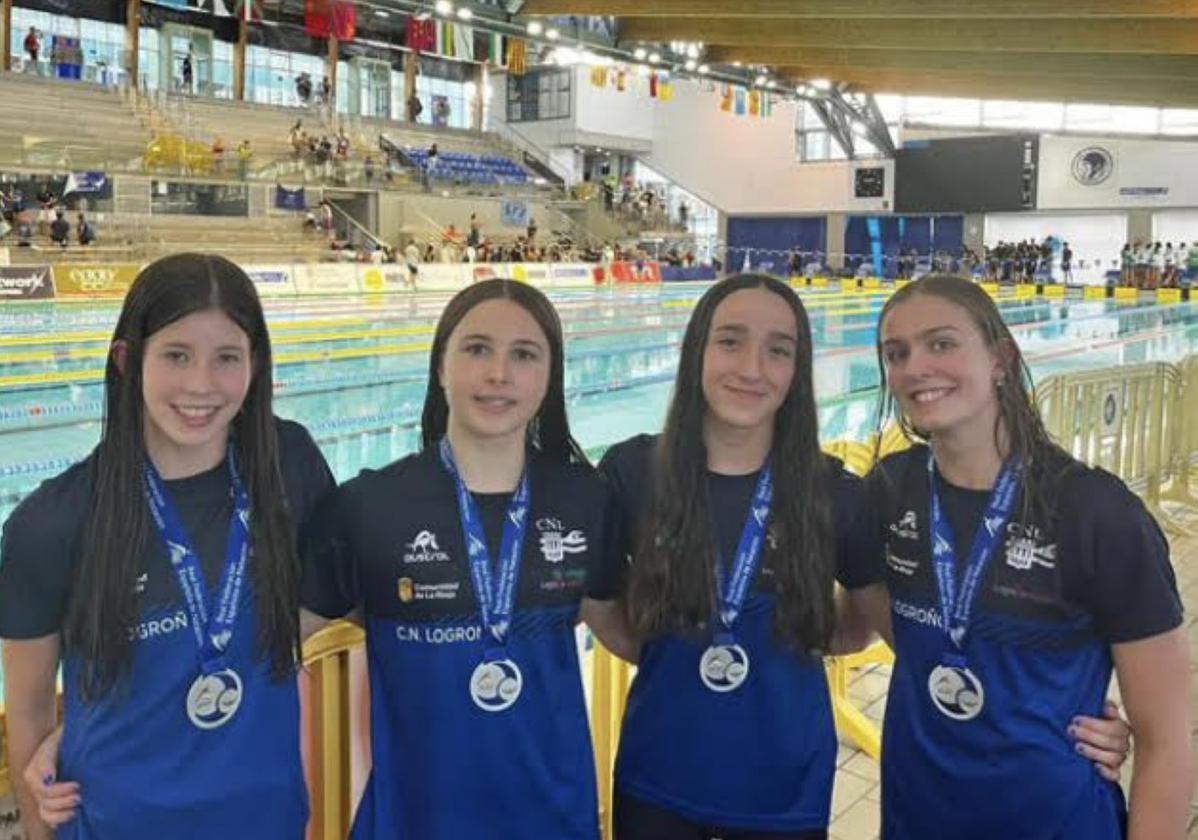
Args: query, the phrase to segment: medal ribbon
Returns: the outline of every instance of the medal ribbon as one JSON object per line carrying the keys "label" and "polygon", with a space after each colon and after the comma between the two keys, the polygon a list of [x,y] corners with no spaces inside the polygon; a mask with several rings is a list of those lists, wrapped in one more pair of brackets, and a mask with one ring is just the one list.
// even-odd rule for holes
{"label": "medal ribbon", "polygon": [[1003,465],[987,503],[973,541],[959,588],[957,584],[955,540],[950,524],[944,516],[937,488],[934,459],[930,451],[927,462],[933,563],[937,584],[942,620],[948,636],[959,656],[962,651],[982,579],[1013,510],[1020,487],[1022,469],[1018,463],[1009,461]]}
{"label": "medal ribbon", "polygon": [[[440,457],[446,469],[455,481],[461,525],[467,550],[472,582],[482,621],[498,646],[504,645],[513,614],[529,508],[529,481],[527,467],[508,506],[504,522],[498,565],[494,571],[480,512],[474,499],[461,477],[453,457],[452,449],[446,436],[440,443]],[[488,658],[498,658],[498,652],[489,650]]]}
{"label": "medal ribbon", "polygon": [[183,595],[190,622],[200,654],[202,673],[212,674],[226,669],[224,653],[232,637],[244,584],[250,544],[249,518],[250,512],[249,499],[236,468],[233,443],[229,442],[227,459],[234,509],[230,521],[224,562],[218,586],[212,598],[208,595],[199,559],[161,477],[149,458],[145,458],[144,489],[151,514]]}
{"label": "medal ribbon", "polygon": [[766,523],[769,515],[773,492],[771,467],[767,464],[762,470],[755,489],[741,534],[730,575],[725,576],[722,560],[717,559],[715,567],[717,603],[717,618],[723,630],[716,637],[717,644],[731,644],[733,631],[759,567],[766,533]]}

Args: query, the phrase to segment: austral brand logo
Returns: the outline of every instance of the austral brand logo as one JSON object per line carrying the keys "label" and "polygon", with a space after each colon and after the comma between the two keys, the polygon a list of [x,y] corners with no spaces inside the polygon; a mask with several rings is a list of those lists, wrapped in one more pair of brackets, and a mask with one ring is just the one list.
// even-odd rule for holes
{"label": "austral brand logo", "polygon": [[1078,183],[1084,186],[1097,186],[1107,181],[1113,173],[1115,168],[1115,161],[1113,155],[1105,147],[1093,146],[1082,149],[1074,156],[1071,166],[1071,174]]}
{"label": "austral brand logo", "polygon": [[405,544],[406,551],[402,554],[402,562],[406,564],[416,564],[450,562],[450,556],[439,548],[436,535],[432,532],[427,530],[421,530],[411,542]]}
{"label": "austral brand logo", "polygon": [[536,527],[540,535],[540,546],[544,559],[550,563],[561,563],[565,558],[566,554],[579,554],[587,551],[587,538],[581,529],[567,529],[560,520],[553,518],[541,518],[536,521]]}

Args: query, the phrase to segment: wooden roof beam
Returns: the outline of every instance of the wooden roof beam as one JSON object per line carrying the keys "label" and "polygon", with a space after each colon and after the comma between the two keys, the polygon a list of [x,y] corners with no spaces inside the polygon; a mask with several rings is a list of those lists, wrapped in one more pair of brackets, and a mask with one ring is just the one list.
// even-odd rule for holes
{"label": "wooden roof beam", "polygon": [[778,68],[790,87],[816,79],[826,79],[851,85],[853,89],[873,93],[880,93],[1009,100],[1123,105],[1176,108],[1198,108],[1198,87],[1185,85],[1163,86],[1150,80],[1127,80],[1123,81],[1047,78],[1032,83],[1025,77],[979,74],[953,74],[863,70],[805,65],[801,67]]}
{"label": "wooden roof beam", "polygon": [[1115,55],[1029,52],[978,55],[957,51],[862,50],[827,48],[785,48],[715,47],[708,50],[705,60],[714,63],[740,62],[770,66],[800,65],[805,64],[874,71],[898,71],[964,73],[979,72],[1018,76],[1045,77],[1076,77],[1090,79],[1150,79],[1198,82],[1198,56],[1168,55]]}
{"label": "wooden roof beam", "polygon": [[1124,54],[1198,54],[1198,18],[1182,20],[1002,20],[988,19],[925,21],[920,20],[850,21],[837,19],[799,20],[779,18],[738,19],[699,17],[680,19],[629,17],[621,20],[620,37],[626,41],[694,41],[727,46],[828,48],[831,44],[862,51],[873,49],[984,52],[1050,52]]}
{"label": "wooden roof beam", "polygon": [[1198,18],[1198,6],[1191,0],[1027,0],[1007,0],[1001,3],[970,3],[963,0],[740,0],[734,3],[727,0],[563,0],[527,0],[521,10],[522,15],[598,15],[656,17],[712,17],[735,18],[766,17],[789,18],[879,18],[888,20],[898,18],[1005,18],[1017,20],[1032,18],[1052,18],[1071,19],[1105,17],[1166,18]]}

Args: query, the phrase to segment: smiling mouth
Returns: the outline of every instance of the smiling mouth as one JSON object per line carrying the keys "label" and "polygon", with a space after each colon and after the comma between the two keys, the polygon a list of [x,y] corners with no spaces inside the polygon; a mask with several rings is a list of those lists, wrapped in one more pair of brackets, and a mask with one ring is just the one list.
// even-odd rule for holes
{"label": "smiling mouth", "polygon": [[910,398],[912,402],[918,405],[925,405],[933,403],[952,393],[956,389],[949,387],[943,387],[941,388],[924,389],[912,393]]}
{"label": "smiling mouth", "polygon": [[504,397],[475,396],[473,399],[475,403],[488,410],[497,411],[505,410],[516,405],[516,400]]}

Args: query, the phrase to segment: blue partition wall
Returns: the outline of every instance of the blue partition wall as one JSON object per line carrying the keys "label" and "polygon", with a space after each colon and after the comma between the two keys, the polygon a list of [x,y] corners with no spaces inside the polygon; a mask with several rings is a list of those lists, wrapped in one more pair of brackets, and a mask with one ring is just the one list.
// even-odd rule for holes
{"label": "blue partition wall", "polygon": [[744,267],[747,251],[752,269],[784,274],[788,271],[789,252],[795,248],[807,252],[826,250],[827,219],[823,216],[815,217],[732,217],[728,219],[727,228],[728,249],[726,266],[729,271],[740,271]]}
{"label": "blue partition wall", "polygon": [[846,258],[846,267],[855,270],[862,260],[873,262],[873,273],[879,276],[894,277],[897,271],[896,259],[900,251],[915,250],[923,259],[937,251],[947,251],[955,256],[960,254],[963,242],[964,217],[960,215],[943,216],[851,216],[846,220],[845,251],[852,258]]}

